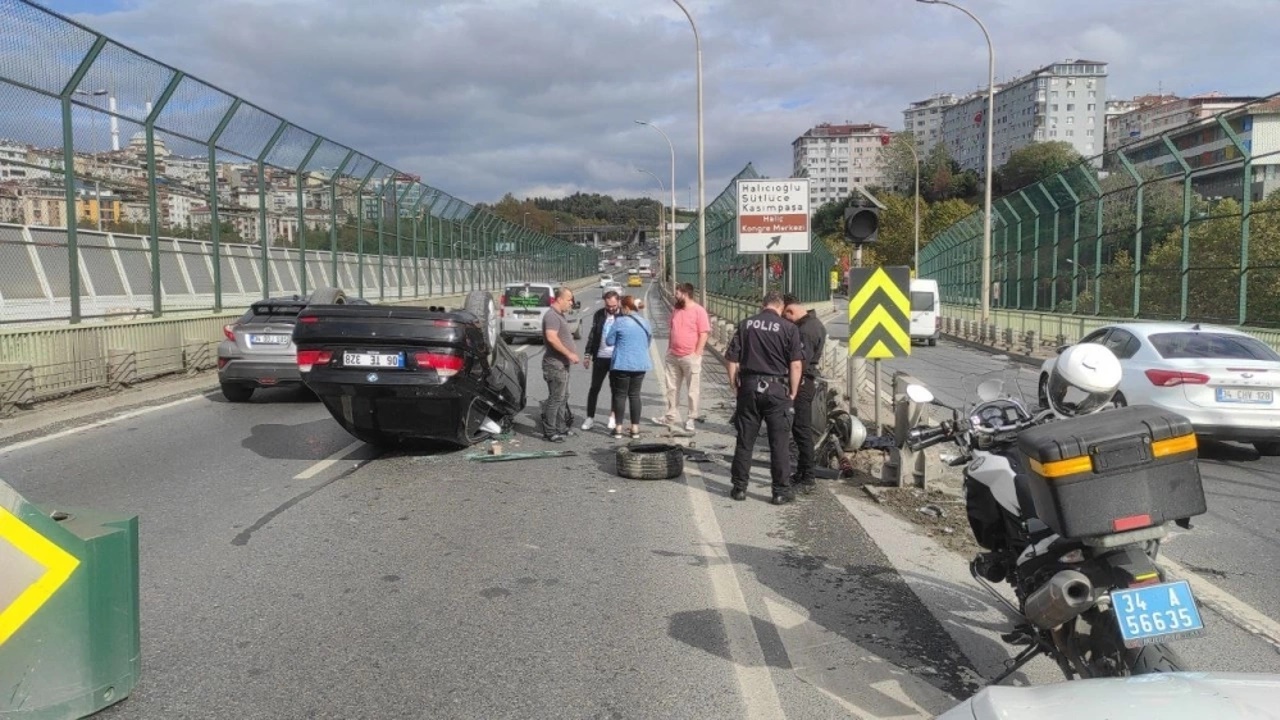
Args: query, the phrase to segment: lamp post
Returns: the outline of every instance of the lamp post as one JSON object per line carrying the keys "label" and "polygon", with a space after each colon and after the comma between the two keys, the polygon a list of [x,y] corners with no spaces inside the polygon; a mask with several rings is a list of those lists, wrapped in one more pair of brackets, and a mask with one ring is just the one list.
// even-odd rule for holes
{"label": "lamp post", "polygon": [[522,217],[522,227],[527,228],[527,220],[529,213],[528,211],[524,211]]}
{"label": "lamp post", "polygon": [[680,0],[672,0],[686,16],[694,33],[696,55],[697,99],[697,140],[698,186],[698,257],[700,302],[705,307],[707,303],[706,264],[705,199],[705,170],[702,71],[702,55],[699,32],[693,17]]}
{"label": "lamp post", "polygon": [[[100,233],[102,230],[102,202],[100,184],[100,179],[95,176],[96,213],[95,211],[97,229]],[[100,89],[92,92],[79,90],[73,91],[74,94],[89,97],[100,97],[108,95],[108,89]],[[96,111],[91,116],[91,133],[96,141]],[[100,173],[102,168],[97,167],[95,172]],[[94,154],[96,166],[97,153]]]}
{"label": "lamp post", "polygon": [[668,230],[668,237],[671,261],[670,278],[672,289],[677,284],[676,265],[676,255],[675,236],[676,214],[675,158],[674,147],[669,138],[663,130],[654,123],[636,120],[635,123],[653,128],[662,136],[669,146],[670,160],[670,212],[671,218]]}
{"label": "lamp post", "polygon": [[[664,218],[661,205],[661,200],[659,200],[658,218],[659,234],[659,248],[663,247],[665,240],[662,228]],[[637,172],[646,174],[653,178],[657,183],[661,191],[665,192],[666,188],[660,178],[650,171],[637,168]]]}
{"label": "lamp post", "polygon": [[982,248],[982,266],[981,271],[982,285],[980,289],[981,307],[981,321],[984,327],[990,323],[992,246],[991,237],[993,158],[993,140],[995,83],[995,53],[989,32],[983,23],[970,11],[948,0],[917,0],[917,2],[949,6],[965,14],[979,26],[987,43],[989,58],[988,98],[986,116],[986,125],[984,196]]}

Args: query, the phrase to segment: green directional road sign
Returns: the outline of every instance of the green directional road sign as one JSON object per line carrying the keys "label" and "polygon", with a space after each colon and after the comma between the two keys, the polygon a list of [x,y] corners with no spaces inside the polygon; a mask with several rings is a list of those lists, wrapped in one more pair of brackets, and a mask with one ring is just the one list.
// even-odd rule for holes
{"label": "green directional road sign", "polygon": [[849,352],[852,357],[879,359],[906,356],[910,354],[909,301],[910,270],[905,266],[857,268],[849,270],[850,301],[849,306]]}

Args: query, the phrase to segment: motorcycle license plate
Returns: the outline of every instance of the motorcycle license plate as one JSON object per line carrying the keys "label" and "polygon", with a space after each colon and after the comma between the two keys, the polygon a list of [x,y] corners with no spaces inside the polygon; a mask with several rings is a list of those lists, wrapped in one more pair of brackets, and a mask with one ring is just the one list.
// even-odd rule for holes
{"label": "motorcycle license plate", "polygon": [[1134,648],[1153,643],[1196,636],[1203,633],[1204,626],[1190,587],[1186,581],[1176,581],[1170,583],[1112,591],[1110,595],[1125,647]]}

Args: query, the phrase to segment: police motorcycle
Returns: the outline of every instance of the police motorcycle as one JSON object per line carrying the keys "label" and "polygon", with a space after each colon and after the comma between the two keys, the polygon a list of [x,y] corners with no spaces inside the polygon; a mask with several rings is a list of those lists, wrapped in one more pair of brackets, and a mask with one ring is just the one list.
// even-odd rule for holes
{"label": "police motorcycle", "polygon": [[[1185,417],[1147,406],[1115,407],[1111,400],[1122,376],[1119,362],[1109,350],[1097,344],[1081,344],[1062,350],[1048,379],[1048,407],[1033,412],[1003,379],[987,377],[976,386],[977,401],[963,411],[938,403],[928,389],[918,385],[908,388],[913,400],[951,409],[952,418],[935,427],[923,426],[910,430],[907,444],[917,451],[950,440],[961,452],[943,460],[952,466],[963,466],[966,510],[975,541],[985,549],[970,562],[971,575],[1013,614],[1015,628],[1001,637],[1009,644],[1024,647],[991,684],[1001,682],[1039,654],[1052,658],[1068,680],[1180,671],[1188,668],[1167,643],[1203,633],[1204,625],[1187,581],[1171,581],[1157,563],[1160,544],[1174,524],[1190,530],[1189,517],[1205,512],[1194,430]],[[1006,582],[1015,601],[1011,602],[993,584]]]}

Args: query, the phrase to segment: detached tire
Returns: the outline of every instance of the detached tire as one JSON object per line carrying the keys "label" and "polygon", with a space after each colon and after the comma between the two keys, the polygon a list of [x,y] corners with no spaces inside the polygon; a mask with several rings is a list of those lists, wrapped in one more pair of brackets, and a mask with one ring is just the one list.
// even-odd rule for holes
{"label": "detached tire", "polygon": [[622,445],[616,449],[616,470],[618,475],[625,478],[643,480],[660,480],[676,478],[683,473],[684,459],[683,451],[680,446],[660,443]]}
{"label": "detached tire", "polygon": [[341,289],[332,287],[322,287],[315,290],[310,296],[307,301],[307,305],[323,305],[346,304],[346,298],[345,294]]}

